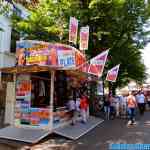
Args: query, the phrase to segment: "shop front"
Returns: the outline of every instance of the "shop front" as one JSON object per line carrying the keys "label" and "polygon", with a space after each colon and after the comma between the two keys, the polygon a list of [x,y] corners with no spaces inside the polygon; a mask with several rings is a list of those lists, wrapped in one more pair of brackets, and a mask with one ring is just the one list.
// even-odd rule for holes
{"label": "shop front", "polygon": [[15,102],[11,103],[13,110],[10,116],[13,120],[10,127],[5,128],[0,131],[0,138],[4,138],[22,141],[27,142],[34,143],[38,141],[50,133],[55,129],[63,126],[70,123],[70,113],[67,107],[68,100],[71,98],[76,99],[80,93],[85,91],[83,82],[87,80],[87,75],[83,73],[76,70],[76,67],[86,62],[85,56],[81,52],[74,48],[70,46],[62,44],[55,44],[43,42],[35,41],[21,41],[17,43],[17,63],[15,67],[7,68],[2,68],[1,71],[7,73],[11,73],[14,75],[15,91]]}

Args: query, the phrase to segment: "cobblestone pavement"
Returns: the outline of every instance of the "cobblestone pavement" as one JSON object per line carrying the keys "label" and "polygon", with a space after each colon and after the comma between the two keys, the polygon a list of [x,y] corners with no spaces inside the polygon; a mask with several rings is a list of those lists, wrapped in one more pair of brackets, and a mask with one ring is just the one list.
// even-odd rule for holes
{"label": "cobblestone pavement", "polygon": [[1,140],[0,143],[0,150],[107,150],[109,145],[109,144],[114,143],[150,143],[150,112],[146,112],[143,117],[138,116],[137,119],[137,124],[133,126],[127,126],[127,120],[119,119],[112,120],[106,121],[79,139],[75,141],[69,140],[65,138],[55,135],[51,135],[48,137],[44,139],[39,143],[35,145],[28,145],[24,143]]}

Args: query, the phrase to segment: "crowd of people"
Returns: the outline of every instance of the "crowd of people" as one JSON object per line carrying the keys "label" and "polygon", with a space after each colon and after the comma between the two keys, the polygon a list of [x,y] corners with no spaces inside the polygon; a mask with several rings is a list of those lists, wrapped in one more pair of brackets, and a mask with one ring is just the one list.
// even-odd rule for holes
{"label": "crowd of people", "polygon": [[104,104],[104,108],[105,116],[107,120],[112,119],[114,119],[116,117],[122,118],[126,118],[129,119],[128,124],[128,125],[132,125],[136,124],[135,120],[135,116],[137,113],[138,111],[141,116],[145,114],[144,113],[146,109],[146,105],[148,105],[150,109],[150,96],[145,96],[143,91],[141,90],[137,92],[129,92],[128,95],[111,96],[113,95],[111,94],[109,94],[106,98],[105,96]]}

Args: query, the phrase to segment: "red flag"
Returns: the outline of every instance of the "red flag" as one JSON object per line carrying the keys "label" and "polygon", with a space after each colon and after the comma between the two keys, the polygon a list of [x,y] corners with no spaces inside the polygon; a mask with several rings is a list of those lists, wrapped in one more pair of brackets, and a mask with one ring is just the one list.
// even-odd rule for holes
{"label": "red flag", "polygon": [[76,18],[72,17],[70,17],[69,31],[69,42],[71,42],[75,44],[76,44],[77,39],[78,25],[78,20]]}
{"label": "red flag", "polygon": [[89,64],[88,61],[87,62],[79,66],[78,70],[82,71],[80,72],[84,72],[88,73]]}
{"label": "red flag", "polygon": [[116,82],[116,80],[117,78],[120,65],[120,64],[116,66],[112,68],[112,69],[108,71],[106,79],[107,81]]}
{"label": "red flag", "polygon": [[103,52],[92,59],[90,61],[90,65],[88,71],[88,73],[95,75],[99,77],[102,76],[102,75],[106,61],[109,50],[107,50]]}

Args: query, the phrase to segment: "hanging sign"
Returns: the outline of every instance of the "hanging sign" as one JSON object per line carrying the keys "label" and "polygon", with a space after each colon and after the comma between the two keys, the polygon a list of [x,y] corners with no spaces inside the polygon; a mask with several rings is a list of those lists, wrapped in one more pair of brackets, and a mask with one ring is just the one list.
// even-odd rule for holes
{"label": "hanging sign", "polygon": [[81,27],[80,34],[80,50],[87,50],[88,48],[89,34],[89,26],[85,26],[87,27]]}
{"label": "hanging sign", "polygon": [[74,17],[70,17],[69,31],[69,42],[71,42],[75,44],[76,44],[77,39],[78,25],[78,20]]}

